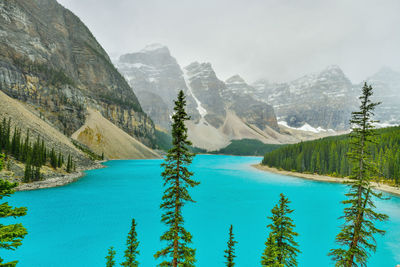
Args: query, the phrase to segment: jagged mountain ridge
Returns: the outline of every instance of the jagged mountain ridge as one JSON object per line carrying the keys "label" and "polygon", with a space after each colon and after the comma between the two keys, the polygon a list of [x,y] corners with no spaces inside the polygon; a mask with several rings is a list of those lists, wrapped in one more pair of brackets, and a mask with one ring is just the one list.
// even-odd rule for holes
{"label": "jagged mountain ridge", "polygon": [[[288,83],[270,83],[265,80],[257,81],[252,86],[257,89],[254,93],[262,101],[269,103],[273,105],[279,119],[283,125],[287,124],[290,127],[299,128],[322,129],[345,130],[349,128],[349,121],[352,111],[357,110],[359,103],[358,97],[360,94],[363,83],[359,84],[353,84],[338,66],[332,65],[317,73],[309,74]],[[400,108],[398,104],[400,100],[400,74],[388,68],[384,68],[364,81],[373,86],[374,90],[373,100],[383,102],[376,110],[376,118],[381,121],[384,125],[400,123]]]}
{"label": "jagged mountain ridge", "polygon": [[325,129],[344,130],[348,128],[348,122],[351,112],[356,109],[356,104],[355,100],[358,93],[352,83],[338,66],[333,65],[328,67],[321,72],[309,74],[288,83],[272,84],[264,81],[264,88],[262,81],[256,82],[254,86],[259,89],[259,96],[261,100],[273,105],[278,117],[280,121],[285,121],[289,126],[299,128],[307,123],[315,128],[319,127]]}
{"label": "jagged mountain ridge", "polygon": [[[167,47],[160,45],[151,45],[138,52],[122,55],[115,63],[118,68],[128,81],[137,95],[144,109],[158,125],[168,129],[165,118],[166,111],[171,117],[172,113],[173,101],[176,97],[178,90],[183,90],[187,97],[187,110],[192,119],[188,124],[189,136],[195,146],[211,150],[226,146],[233,139],[251,138],[260,140],[264,142],[277,143],[281,142],[273,135],[279,130],[273,108],[269,105],[255,99],[251,96],[234,92],[233,88],[219,79],[213,69],[210,63],[204,63],[194,62],[182,69],[177,62],[171,55]],[[156,95],[162,99],[162,101],[156,100]]]}
{"label": "jagged mountain ridge", "polygon": [[128,84],[119,72],[115,68],[107,54],[80,19],[71,12],[63,7],[54,0],[40,0],[36,1],[20,0],[0,1],[0,52],[0,89],[8,95],[23,102],[38,111],[58,129],[69,136],[83,125],[88,114],[87,107],[95,108],[106,118],[129,134],[147,145],[155,145],[154,122],[143,112],[138,100]]}
{"label": "jagged mountain ridge", "polygon": [[[157,44],[146,46],[142,51],[122,55],[115,63],[119,70],[123,74],[135,93],[138,97],[141,104],[146,113],[152,118],[155,123],[165,129],[170,129],[170,121],[169,116],[173,113],[174,101],[180,89],[186,91],[188,90],[183,76],[183,72],[176,59],[172,57],[168,48]],[[189,112],[193,119],[199,119],[199,115],[195,108],[196,106],[194,99],[189,95],[187,98],[187,104]]]}

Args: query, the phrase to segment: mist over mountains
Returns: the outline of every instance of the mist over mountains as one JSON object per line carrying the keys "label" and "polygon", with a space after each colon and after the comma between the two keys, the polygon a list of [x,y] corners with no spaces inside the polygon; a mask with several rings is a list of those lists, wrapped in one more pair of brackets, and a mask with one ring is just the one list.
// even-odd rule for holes
{"label": "mist over mountains", "polygon": [[[190,136],[196,145],[208,149],[223,147],[232,139],[250,138],[257,139],[267,143],[279,143],[296,142],[303,138],[287,131],[293,130],[326,135],[348,130],[350,115],[358,107],[358,96],[363,84],[353,84],[338,65],[331,65],[317,73],[312,73],[286,83],[272,83],[262,79],[249,84],[237,73],[225,81],[221,81],[210,63],[194,62],[184,67],[180,66],[167,47],[159,44],[152,44],[137,52],[122,55],[114,62],[119,70],[125,77],[142,104],[144,110],[158,126],[168,129],[169,122],[168,118],[172,115],[173,100],[179,90],[185,91],[188,99],[188,112],[192,117],[189,127]],[[374,100],[383,102],[376,112],[376,116],[383,125],[400,124],[400,108],[396,104],[400,99],[400,73],[385,68],[365,80],[375,88]]]}

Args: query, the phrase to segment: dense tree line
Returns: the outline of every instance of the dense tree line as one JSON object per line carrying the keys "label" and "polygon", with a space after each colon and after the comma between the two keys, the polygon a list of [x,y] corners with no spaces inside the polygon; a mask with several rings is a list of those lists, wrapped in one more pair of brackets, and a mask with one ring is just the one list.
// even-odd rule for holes
{"label": "dense tree line", "polygon": [[[262,164],[291,171],[315,173],[346,177],[350,175],[353,166],[347,155],[349,151],[351,139],[349,134],[340,136],[323,138],[318,140],[303,142],[296,144],[284,146],[265,155]],[[391,180],[400,185],[400,148],[400,127],[389,127],[375,130],[374,142],[368,143],[366,149],[371,155],[372,159],[376,164],[378,171],[375,178],[382,178]]]}
{"label": "dense tree line", "polygon": [[[17,160],[25,164],[24,182],[29,182],[41,180],[42,176],[40,170],[42,166],[47,164],[55,169],[64,167],[64,157],[61,152],[56,152],[53,147],[51,150],[46,147],[44,140],[39,136],[32,142],[29,130],[26,132],[25,137],[22,136],[21,129],[14,127],[12,131],[11,123],[11,119],[4,118],[0,123],[0,152],[4,152],[7,157],[11,156]],[[66,172],[72,172],[75,168],[75,164],[73,161],[71,156],[69,154],[66,166]]]}
{"label": "dense tree line", "polygon": [[261,156],[267,153],[277,149],[283,146],[279,144],[265,144],[259,140],[249,139],[242,139],[240,140],[234,140],[226,147],[219,150],[210,152],[210,153],[217,154],[233,155],[254,156]]}

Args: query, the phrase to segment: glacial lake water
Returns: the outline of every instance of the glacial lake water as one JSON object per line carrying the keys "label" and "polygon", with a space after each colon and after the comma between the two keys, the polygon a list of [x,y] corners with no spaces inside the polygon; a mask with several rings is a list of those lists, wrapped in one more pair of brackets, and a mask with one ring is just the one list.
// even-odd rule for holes
{"label": "glacial lake water", "polygon": [[[162,160],[123,160],[106,162],[107,168],[89,171],[85,177],[74,183],[63,187],[16,193],[8,200],[12,205],[28,207],[28,215],[17,220],[25,225],[29,232],[21,247],[11,252],[1,251],[1,256],[7,260],[19,260],[18,267],[88,267],[105,266],[105,257],[110,246],[114,246],[116,253],[117,267],[122,260],[126,239],[132,217],[136,218],[138,236],[140,243],[140,266],[157,266],[153,256],[162,245],[158,238],[165,229],[160,220],[161,212],[159,208],[163,190],[163,182],[160,176]],[[200,185],[191,190],[191,196],[198,202],[185,206],[184,213],[186,228],[193,234],[193,245],[196,249],[197,266],[202,267],[224,266],[224,253],[228,236],[228,227],[232,224],[237,243],[236,250],[236,267],[249,267],[260,266],[260,258],[267,237],[270,211],[278,200],[280,193],[284,193],[291,201],[290,207],[295,210],[292,215],[299,235],[297,239],[302,253],[298,256],[299,266],[334,266],[327,255],[330,248],[335,247],[334,240],[339,228],[343,205],[339,203],[344,197],[346,189],[345,185],[317,182],[265,172],[254,169],[250,165],[260,162],[260,157],[246,157],[203,155],[197,155],[191,167]],[[385,236],[377,238],[378,250],[370,259],[368,266],[384,266],[393,267],[400,262],[400,198],[392,196],[390,200],[377,202],[377,206],[379,210],[390,215],[390,221],[380,224],[387,232]]]}

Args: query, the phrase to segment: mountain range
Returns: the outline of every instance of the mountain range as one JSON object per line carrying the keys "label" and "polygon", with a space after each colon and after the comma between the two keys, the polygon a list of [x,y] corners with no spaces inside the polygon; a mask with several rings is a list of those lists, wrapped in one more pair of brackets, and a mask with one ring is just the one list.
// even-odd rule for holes
{"label": "mountain range", "polygon": [[[178,90],[182,90],[187,94],[188,112],[192,118],[188,125],[190,138],[195,146],[210,150],[222,148],[235,139],[257,139],[265,143],[292,143],[340,133],[348,130],[351,112],[357,109],[360,91],[363,84],[353,84],[340,68],[334,64],[316,73],[312,73],[286,83],[272,83],[265,80],[259,80],[250,84],[237,74],[224,81],[220,80],[210,64],[194,62],[182,68],[167,47],[160,44],[150,44],[140,51],[121,55],[114,63],[133,89],[145,111],[159,127],[168,131],[172,112],[173,102]],[[375,87],[375,100],[383,102],[377,110],[377,117],[384,125],[400,123],[400,108],[395,103],[400,100],[400,74],[388,68],[384,68],[376,74],[365,80]]]}
{"label": "mountain range", "polygon": [[[186,93],[187,111],[191,118],[187,123],[189,137],[194,146],[208,150],[217,150],[227,146],[232,140],[255,139],[270,144],[280,144],[293,143],[348,131],[350,114],[358,105],[357,100],[362,84],[353,84],[338,66],[330,66],[320,72],[307,75],[286,83],[274,83],[263,80],[250,83],[237,74],[225,80],[220,79],[209,62],[194,62],[182,68],[166,46],[158,44],[149,45],[139,51],[122,55],[113,62],[89,30],[76,15],[53,0],[30,1],[26,0],[0,1],[0,89],[9,106],[18,105],[19,114],[2,110],[0,117],[11,117],[12,121],[31,120],[33,128],[44,123],[68,139],[47,137],[50,143],[71,153],[70,142],[78,143],[98,154],[103,154],[108,158],[138,158],[159,157],[152,149],[158,148],[160,132],[169,133],[175,98],[180,89]],[[375,87],[374,100],[384,102],[375,112],[383,125],[400,123],[399,91],[400,87],[400,74],[388,68],[384,68],[375,74],[365,79]],[[37,134],[46,135],[45,126],[38,127]],[[80,152],[74,151],[77,157],[86,157]]]}
{"label": "mountain range", "polygon": [[208,150],[215,150],[227,146],[233,139],[256,139],[266,143],[276,144],[301,141],[299,137],[287,131],[282,131],[278,124],[273,107],[264,101],[257,100],[251,93],[254,88],[249,85],[239,76],[234,76],[224,82],[218,78],[210,63],[204,63],[194,62],[183,68],[178,63],[165,45],[152,44],[137,52],[122,55],[114,62],[119,70],[123,74],[137,96],[144,110],[161,129],[169,130],[170,118],[173,113],[173,102],[179,90],[183,90],[187,97],[187,112],[192,118],[187,124],[189,137],[194,146]]}

